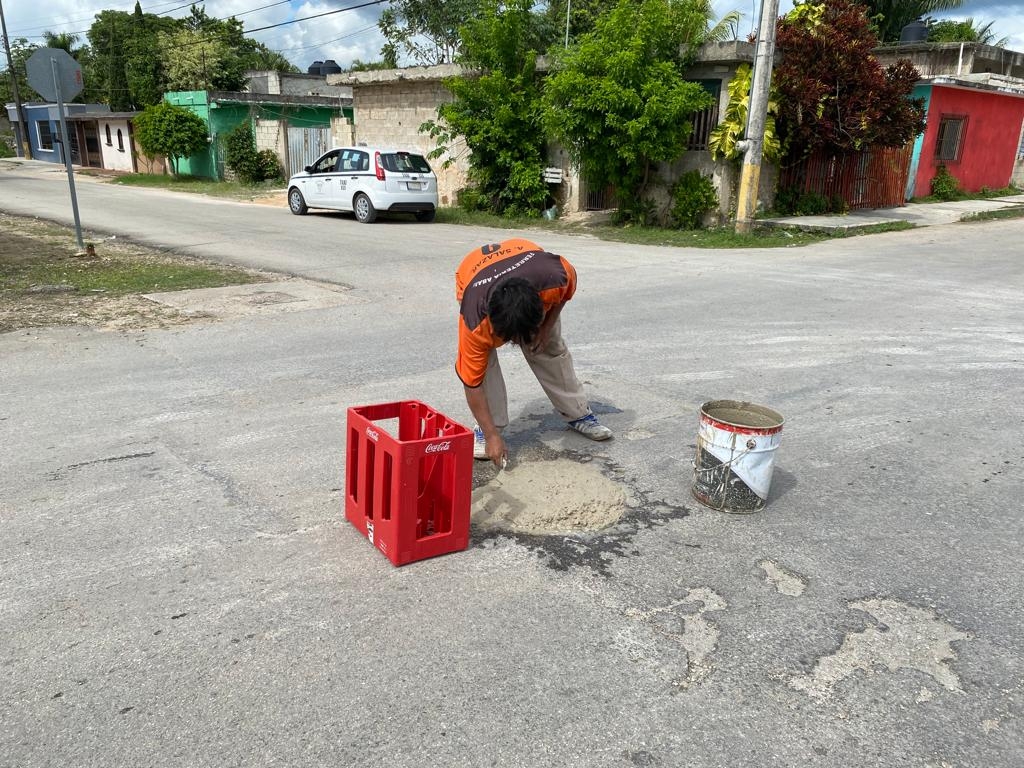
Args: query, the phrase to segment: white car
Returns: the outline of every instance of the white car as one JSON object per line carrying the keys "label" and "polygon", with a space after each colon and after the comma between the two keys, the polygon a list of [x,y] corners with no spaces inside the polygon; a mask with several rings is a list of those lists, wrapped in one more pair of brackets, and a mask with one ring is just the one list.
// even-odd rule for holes
{"label": "white car", "polygon": [[426,159],[421,155],[413,152],[372,147],[359,146],[332,149],[303,171],[292,176],[288,185],[288,205],[294,215],[304,215],[310,207],[354,212],[358,222],[372,223],[380,212],[413,213],[418,221],[433,221],[438,203],[437,180]]}

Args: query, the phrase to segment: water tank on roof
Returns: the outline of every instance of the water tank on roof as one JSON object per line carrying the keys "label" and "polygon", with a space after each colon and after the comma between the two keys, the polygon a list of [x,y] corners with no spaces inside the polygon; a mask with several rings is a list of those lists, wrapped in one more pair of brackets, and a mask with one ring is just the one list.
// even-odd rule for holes
{"label": "water tank on roof", "polygon": [[325,75],[341,73],[342,69],[334,60],[329,59],[324,61],[321,67],[321,74]]}
{"label": "water tank on roof", "polygon": [[918,19],[906,25],[902,28],[899,42],[902,44],[911,43],[918,43],[927,42],[929,31],[927,23],[920,19]]}
{"label": "water tank on roof", "polygon": [[307,70],[307,74],[316,75],[320,75],[323,62],[318,60],[310,65]]}

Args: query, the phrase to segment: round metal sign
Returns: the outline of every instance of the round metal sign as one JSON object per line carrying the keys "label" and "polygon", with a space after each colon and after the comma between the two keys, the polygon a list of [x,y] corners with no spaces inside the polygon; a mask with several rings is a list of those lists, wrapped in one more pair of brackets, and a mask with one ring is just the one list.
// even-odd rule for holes
{"label": "round metal sign", "polygon": [[[45,99],[52,101],[58,101],[58,84],[60,89],[60,100],[69,101],[79,94],[83,88],[82,70],[78,62],[65,50],[52,48],[39,48],[25,61],[28,84]],[[56,68],[52,63],[56,61]]]}

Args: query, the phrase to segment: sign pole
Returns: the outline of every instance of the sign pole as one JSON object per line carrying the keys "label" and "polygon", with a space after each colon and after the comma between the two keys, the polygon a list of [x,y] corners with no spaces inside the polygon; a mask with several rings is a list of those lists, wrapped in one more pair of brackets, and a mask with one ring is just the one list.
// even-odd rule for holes
{"label": "sign pole", "polygon": [[58,107],[62,146],[62,153],[64,157],[69,183],[75,226],[77,242],[80,252],[85,250],[82,234],[71,157],[70,145],[65,117],[65,110],[62,93],[61,82],[59,75],[57,58],[50,58]]}

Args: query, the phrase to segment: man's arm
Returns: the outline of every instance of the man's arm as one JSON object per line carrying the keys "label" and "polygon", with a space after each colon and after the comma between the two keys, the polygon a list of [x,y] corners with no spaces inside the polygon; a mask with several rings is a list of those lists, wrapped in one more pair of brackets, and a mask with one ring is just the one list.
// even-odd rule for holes
{"label": "man's arm", "polygon": [[467,403],[478,425],[485,436],[488,458],[494,462],[496,466],[501,467],[502,463],[507,457],[507,447],[499,430],[495,425],[482,387],[472,388],[464,385],[464,389]]}
{"label": "man's arm", "polygon": [[563,307],[568,302],[563,302],[552,307],[546,314],[541,323],[536,334],[533,342],[530,346],[531,352],[537,352],[545,347],[552,327],[559,317]]}

